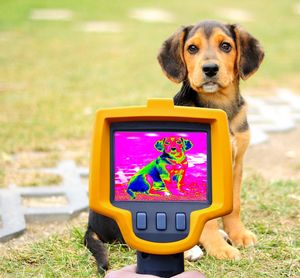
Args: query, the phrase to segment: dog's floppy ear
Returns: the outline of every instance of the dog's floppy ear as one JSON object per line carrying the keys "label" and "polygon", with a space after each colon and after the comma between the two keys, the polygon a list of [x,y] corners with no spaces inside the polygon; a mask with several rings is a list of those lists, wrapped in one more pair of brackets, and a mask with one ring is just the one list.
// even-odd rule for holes
{"label": "dog's floppy ear", "polygon": [[163,152],[164,150],[164,146],[163,142],[164,144],[164,139],[156,141],[156,143],[154,145],[155,149],[160,152]]}
{"label": "dog's floppy ear", "polygon": [[193,147],[193,143],[189,140],[187,140],[183,138],[181,138],[183,142],[184,146],[184,150],[186,151],[192,148]]}
{"label": "dog's floppy ear", "polygon": [[163,71],[169,79],[176,83],[180,83],[186,78],[187,72],[186,66],[184,61],[183,54],[184,43],[186,36],[189,31],[193,26],[188,26],[186,27],[182,27],[164,42],[160,50],[157,58],[161,67]]}
{"label": "dog's floppy ear", "polygon": [[259,41],[250,34],[237,25],[231,25],[236,38],[237,54],[237,69],[240,76],[243,80],[248,79],[251,75],[255,73],[259,67],[264,57],[264,52],[261,45],[260,45]]}

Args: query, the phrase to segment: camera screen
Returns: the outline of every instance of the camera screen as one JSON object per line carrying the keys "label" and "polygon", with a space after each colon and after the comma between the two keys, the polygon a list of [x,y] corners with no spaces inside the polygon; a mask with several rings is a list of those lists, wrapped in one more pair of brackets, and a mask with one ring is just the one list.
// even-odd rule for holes
{"label": "camera screen", "polygon": [[114,131],[113,135],[114,139],[114,201],[145,201],[149,202],[156,201],[207,201],[207,155],[208,143],[206,131],[143,131]]}

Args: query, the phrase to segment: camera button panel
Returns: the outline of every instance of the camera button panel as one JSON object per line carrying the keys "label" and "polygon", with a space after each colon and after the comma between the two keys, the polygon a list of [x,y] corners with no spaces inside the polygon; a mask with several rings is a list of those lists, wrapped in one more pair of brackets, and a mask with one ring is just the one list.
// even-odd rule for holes
{"label": "camera button panel", "polygon": [[167,217],[166,213],[160,212],[156,214],[156,226],[157,230],[166,230],[167,228]]}
{"label": "camera button panel", "polygon": [[[175,204],[173,203],[162,202],[158,204],[137,202],[132,210],[132,216],[133,232],[138,238],[153,242],[162,243],[166,243],[178,241],[184,239],[189,235],[190,229],[190,214],[197,208],[201,208],[207,206],[207,204],[195,203],[187,203],[179,202]],[[128,203],[123,202],[127,206]]]}
{"label": "camera button panel", "polygon": [[175,218],[176,217],[175,221],[176,225],[176,230],[181,231],[185,231],[186,229],[186,217],[185,213],[176,213],[176,214]]}
{"label": "camera button panel", "polygon": [[147,229],[147,214],[144,212],[137,212],[136,217],[136,226],[138,230],[143,230]]}

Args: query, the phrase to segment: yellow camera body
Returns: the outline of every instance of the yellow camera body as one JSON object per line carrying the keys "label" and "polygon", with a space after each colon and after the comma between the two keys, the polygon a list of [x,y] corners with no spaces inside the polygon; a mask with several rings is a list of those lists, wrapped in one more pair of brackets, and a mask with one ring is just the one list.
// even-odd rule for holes
{"label": "yellow camera body", "polygon": [[174,106],[172,99],[151,99],[146,106],[103,109],[97,111],[93,135],[89,183],[90,209],[97,213],[110,217],[116,221],[127,244],[131,247],[145,253],[164,255],[179,253],[189,249],[198,243],[204,224],[209,220],[232,212],[232,158],[227,117],[223,110]]}

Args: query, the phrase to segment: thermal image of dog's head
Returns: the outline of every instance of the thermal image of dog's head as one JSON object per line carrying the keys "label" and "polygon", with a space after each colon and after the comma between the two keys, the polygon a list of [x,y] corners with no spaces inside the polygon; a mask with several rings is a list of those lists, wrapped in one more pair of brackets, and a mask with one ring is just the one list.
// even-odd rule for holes
{"label": "thermal image of dog's head", "polygon": [[173,136],[174,137],[166,137],[162,139],[157,141],[154,146],[156,150],[162,152],[171,159],[174,160],[179,161],[185,158],[185,151],[186,151],[192,148],[193,146],[192,142],[181,137],[177,137]]}

